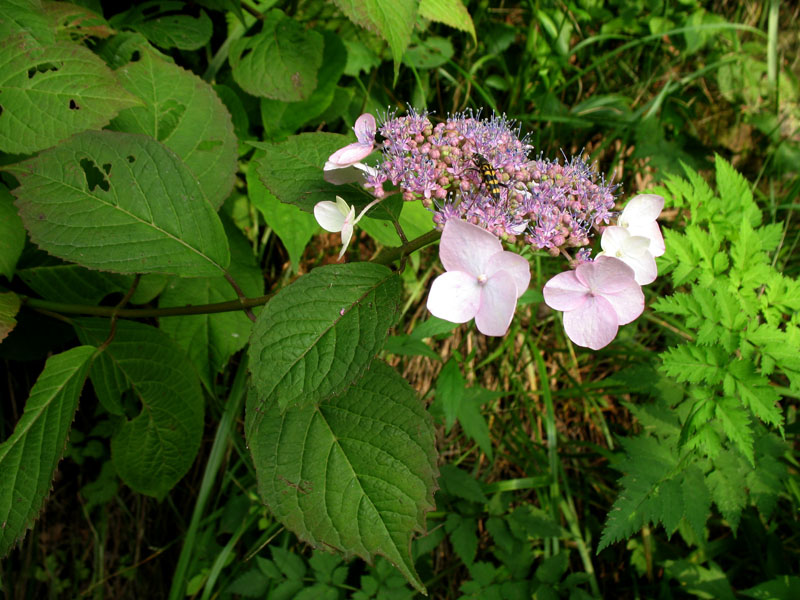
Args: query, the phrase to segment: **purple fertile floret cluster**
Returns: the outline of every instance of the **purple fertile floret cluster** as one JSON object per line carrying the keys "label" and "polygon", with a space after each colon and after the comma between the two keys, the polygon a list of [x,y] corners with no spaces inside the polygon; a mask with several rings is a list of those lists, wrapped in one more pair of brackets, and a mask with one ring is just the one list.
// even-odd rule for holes
{"label": "purple fertile floret cluster", "polygon": [[[525,137],[520,138],[519,128],[504,116],[483,117],[470,111],[450,116],[443,122],[433,124],[427,113],[410,110],[406,116],[386,115],[378,128],[378,142],[382,142],[383,160],[366,179],[366,186],[377,199],[386,196],[384,185],[387,181],[399,188],[405,201],[420,199],[426,207],[434,211],[434,221],[440,229],[451,218],[461,219],[479,226],[509,242],[522,242],[555,255],[563,248],[587,246],[593,227],[608,223],[613,216],[616,186],[607,184],[592,167],[577,157],[564,164],[541,158],[532,160],[527,157],[532,147]],[[490,166],[497,181],[493,191],[480,167],[482,160]]]}

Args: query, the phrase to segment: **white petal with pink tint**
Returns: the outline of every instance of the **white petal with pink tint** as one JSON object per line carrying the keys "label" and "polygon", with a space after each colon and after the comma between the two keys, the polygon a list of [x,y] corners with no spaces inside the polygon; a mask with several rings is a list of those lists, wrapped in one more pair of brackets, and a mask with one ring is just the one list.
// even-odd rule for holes
{"label": "white petal with pink tint", "polygon": [[582,305],[587,299],[587,288],[576,276],[575,271],[568,271],[559,274],[550,279],[545,285],[543,289],[543,294],[546,304],[555,310],[564,311],[571,311],[576,309]]}
{"label": "white petal with pink tint", "polygon": [[486,268],[489,258],[493,255],[503,251],[500,241],[491,233],[475,225],[456,219],[449,219],[445,225],[440,244],[440,260],[447,271],[462,271],[471,273],[476,277],[486,273]]}
{"label": "white petal with pink tint", "polygon": [[427,308],[436,317],[456,323],[464,323],[474,318],[481,304],[481,287],[476,278],[467,273],[459,271],[453,271],[442,274],[435,279],[431,287],[427,302]]}
{"label": "white petal with pink tint", "polygon": [[564,313],[563,321],[565,330],[569,338],[575,343],[581,346],[597,350],[609,344],[614,338],[618,331],[618,325],[615,313],[608,301],[602,296],[590,297],[579,309]]}
{"label": "white petal with pink tint", "polygon": [[364,113],[358,117],[354,125],[353,129],[359,142],[363,144],[368,144],[373,145],[377,127],[375,117],[369,113]]}
{"label": "white petal with pink tint", "polygon": [[521,256],[512,252],[506,251],[502,251],[490,257],[487,264],[486,274],[491,277],[496,273],[500,271],[504,271],[510,275],[516,287],[517,292],[515,300],[521,296],[527,289],[530,282],[530,266],[527,260]]}
{"label": "white petal with pink tint", "polygon": [[482,334],[492,336],[502,336],[506,334],[513,317],[516,306],[517,296],[513,277],[505,271],[499,271],[492,276],[483,287],[481,294],[480,306],[475,317],[476,326]]}

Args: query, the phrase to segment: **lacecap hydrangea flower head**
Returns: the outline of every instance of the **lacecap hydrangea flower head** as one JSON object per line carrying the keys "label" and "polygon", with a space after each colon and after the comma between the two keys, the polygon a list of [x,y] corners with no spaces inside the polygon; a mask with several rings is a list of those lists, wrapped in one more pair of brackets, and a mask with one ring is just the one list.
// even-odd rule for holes
{"label": "lacecap hydrangea flower head", "polygon": [[[516,301],[528,285],[530,274],[525,258],[503,249],[501,239],[509,248],[547,251],[551,256],[565,255],[575,265],[588,265],[573,274],[585,300],[569,302],[567,334],[576,344],[599,348],[612,340],[618,326],[636,318],[630,306],[643,306],[640,285],[654,280],[660,234],[655,219],[660,211],[656,196],[648,195],[646,200],[623,212],[617,225],[607,227],[617,215],[614,211],[616,186],[607,184],[592,167],[579,158],[563,161],[529,157],[532,147],[514,122],[496,114],[486,118],[470,111],[454,114],[435,124],[428,113],[411,110],[406,115],[386,114],[379,123],[370,114],[360,116],[354,128],[358,140],[334,153],[325,165],[327,180],[335,169],[358,169],[364,188],[378,201],[392,194],[401,194],[405,201],[419,201],[433,212],[434,225],[443,232],[439,255],[447,272],[434,280],[427,305],[433,314],[454,322],[465,322],[475,317],[477,329],[486,335],[504,335],[513,317]],[[602,335],[587,334],[593,327],[585,326],[581,335],[573,323],[596,317],[599,309],[605,322],[615,326],[602,328]],[[588,247],[595,233],[605,230],[602,261],[593,265]],[[341,235],[357,221],[348,206]],[[381,158],[373,166],[363,162],[376,148],[381,150]],[[545,299],[555,297],[556,283],[546,289]],[[585,297],[606,299],[590,302],[582,311],[573,312],[586,303]],[[621,307],[611,318],[607,305]],[[331,205],[326,209],[339,223]]]}

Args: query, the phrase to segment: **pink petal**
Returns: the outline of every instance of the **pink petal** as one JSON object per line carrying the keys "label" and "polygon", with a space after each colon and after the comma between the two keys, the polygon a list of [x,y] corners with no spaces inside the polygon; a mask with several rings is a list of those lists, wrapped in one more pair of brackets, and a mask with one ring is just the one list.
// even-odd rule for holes
{"label": "pink petal", "polygon": [[513,317],[516,306],[517,297],[517,291],[514,277],[505,271],[499,271],[492,275],[483,287],[480,299],[480,306],[475,317],[476,326],[481,333],[488,336],[502,336],[506,334]]}
{"label": "pink petal", "polygon": [[577,345],[597,350],[609,344],[617,334],[618,329],[617,316],[612,306],[604,297],[589,297],[586,302],[578,309],[570,311],[564,313],[563,322],[565,330],[569,338]]}
{"label": "pink petal", "polygon": [[587,287],[577,279],[575,271],[568,271],[559,274],[550,279],[545,285],[543,289],[544,300],[547,305],[556,310],[565,311],[570,311],[579,308],[589,297],[589,292]]}
{"label": "pink petal", "polygon": [[435,316],[456,323],[465,323],[474,317],[481,303],[481,287],[478,283],[476,278],[468,273],[457,271],[450,271],[439,276],[433,281],[427,302],[427,308]]}
{"label": "pink petal", "polygon": [[351,166],[355,163],[360,161],[368,156],[373,150],[373,143],[365,144],[360,142],[356,142],[348,145],[336,151],[329,157],[325,167],[340,168]]}
{"label": "pink petal", "polygon": [[611,293],[625,288],[635,282],[633,270],[618,258],[606,256],[599,256],[594,262],[584,263],[578,266],[575,271],[576,277],[594,294],[603,293]]}
{"label": "pink petal", "polygon": [[377,127],[375,117],[368,113],[363,113],[355,122],[353,129],[359,142],[370,146],[374,146],[374,140]]}
{"label": "pink petal", "polygon": [[530,282],[530,266],[527,260],[521,256],[512,252],[504,251],[493,255],[490,257],[486,267],[486,275],[488,275],[491,281],[495,273],[504,272],[511,276],[516,289],[516,295],[515,300],[521,296],[527,289]]}
{"label": "pink petal", "polygon": [[441,239],[439,251],[440,260],[447,271],[461,271],[470,273],[476,277],[486,273],[486,266],[491,256],[503,251],[501,243],[494,235],[475,225],[456,219],[450,219],[445,224]]}
{"label": "pink petal", "polygon": [[612,293],[603,293],[602,296],[609,302],[617,316],[617,324],[623,325],[631,322],[640,316],[644,308],[644,295],[639,285],[633,280],[629,286]]}

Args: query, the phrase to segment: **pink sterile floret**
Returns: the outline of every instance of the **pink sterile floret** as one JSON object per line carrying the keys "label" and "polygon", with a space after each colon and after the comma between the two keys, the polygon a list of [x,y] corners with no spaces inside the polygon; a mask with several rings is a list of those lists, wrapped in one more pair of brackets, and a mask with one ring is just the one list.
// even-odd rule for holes
{"label": "pink sterile floret", "polygon": [[517,300],[527,288],[530,280],[530,271],[528,261],[513,252],[504,251],[498,238],[478,226],[456,219],[450,219],[445,223],[440,244],[440,259],[447,272],[436,278],[432,284],[427,304],[428,310],[435,316],[456,323],[464,323],[474,318],[479,331],[485,335],[494,336],[505,335],[513,317]]}
{"label": "pink sterile floret", "polygon": [[563,324],[568,336],[575,344],[597,350],[609,344],[617,334],[618,327],[634,320],[644,311],[644,296],[640,286],[636,283],[633,270],[617,258],[601,256],[594,261],[581,264],[575,270],[558,274],[545,284],[543,293],[546,304],[556,310],[564,311]]}

